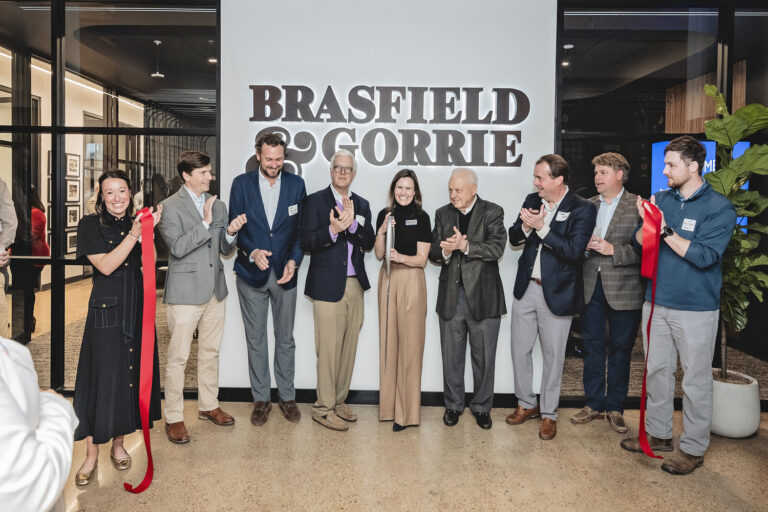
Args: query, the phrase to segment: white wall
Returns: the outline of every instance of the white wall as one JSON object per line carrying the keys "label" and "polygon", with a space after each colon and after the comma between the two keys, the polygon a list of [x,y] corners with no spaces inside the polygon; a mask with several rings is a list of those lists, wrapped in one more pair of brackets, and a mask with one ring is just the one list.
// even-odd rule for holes
{"label": "white wall", "polygon": [[[516,152],[524,154],[521,167],[473,166],[479,175],[479,196],[504,206],[506,227],[512,223],[525,195],[532,190],[532,166],[537,157],[552,152],[554,135],[556,1],[496,0],[470,4],[458,0],[417,2],[398,0],[376,4],[346,0],[325,1],[293,0],[281,8],[290,15],[275,19],[260,3],[241,0],[222,0],[221,151],[222,199],[228,200],[230,185],[253,152],[254,135],[268,126],[281,126],[293,135],[304,130],[319,140],[330,128],[347,127],[357,130],[358,141],[370,129],[381,126],[395,133],[402,128],[443,129],[521,130],[522,136]],[[315,91],[315,109],[329,84],[338,94],[344,112],[348,90],[355,85],[449,87],[482,87],[481,114],[492,105],[492,88],[517,88],[530,97],[531,111],[526,119],[515,126],[407,124],[409,101],[403,101],[402,113],[393,124],[372,123],[362,124],[286,122],[249,122],[253,112],[253,95],[248,85],[307,85]],[[370,253],[366,258],[366,270],[374,288],[365,294],[365,321],[360,337],[352,389],[378,390],[378,335],[376,282],[380,265]],[[221,349],[221,386],[249,387],[246,349],[234,278],[228,271],[229,300],[227,310],[226,335]],[[316,382],[312,306],[303,295],[308,259],[299,270],[299,297],[296,315],[296,388],[315,388]],[[437,316],[434,312],[439,268],[429,263],[426,269],[429,299],[422,390],[442,392],[442,372]],[[370,201],[374,218],[386,202],[386,190],[394,173],[402,167],[395,162],[381,167],[365,162],[357,152],[359,168],[352,190]],[[452,165],[432,166],[415,166],[422,186],[425,209],[433,219],[434,211],[447,202],[447,181]],[[503,316],[497,355],[496,392],[513,392],[510,352],[509,315]],[[309,194],[329,184],[328,162],[319,151],[302,169]],[[518,252],[507,249],[500,266],[509,311]],[[466,364],[467,391],[472,391],[471,364]],[[486,136],[485,156],[489,159],[494,146]],[[383,153],[383,143],[376,144],[377,156]],[[270,354],[273,341],[270,327]],[[225,263],[231,270],[232,258]]]}

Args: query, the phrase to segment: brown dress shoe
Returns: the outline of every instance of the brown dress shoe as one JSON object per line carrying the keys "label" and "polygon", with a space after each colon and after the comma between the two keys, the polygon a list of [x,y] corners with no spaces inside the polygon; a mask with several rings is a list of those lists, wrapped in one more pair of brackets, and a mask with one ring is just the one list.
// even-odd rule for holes
{"label": "brown dress shoe", "polygon": [[279,399],[278,405],[284,416],[288,421],[294,422],[298,422],[301,418],[301,414],[298,408],[295,400],[290,400],[285,402]]}
{"label": "brown dress shoe", "polygon": [[327,414],[322,416],[313,414],[312,419],[323,426],[329,429],[337,431],[347,431],[349,428],[346,422],[341,419],[334,411],[329,411]]}
{"label": "brown dress shoe", "polygon": [[[657,452],[672,452],[674,448],[672,439],[660,439],[649,435],[647,436],[649,445],[652,451]],[[626,450],[637,453],[642,453],[639,438],[626,438],[621,441],[621,447]]]}
{"label": "brown dress shoe", "polygon": [[345,403],[343,403],[336,406],[335,411],[336,415],[345,421],[350,422],[356,422],[358,418],[356,414],[352,410],[350,406]]}
{"label": "brown dress shoe", "polygon": [[210,411],[199,411],[198,418],[205,420],[209,420],[216,424],[216,425],[225,426],[233,425],[235,423],[235,419],[230,415],[225,412],[219,407]]}
{"label": "brown dress shoe", "polygon": [[520,405],[518,405],[515,411],[507,416],[506,421],[508,424],[513,425],[521,424],[528,419],[538,417],[540,414],[539,406],[529,409],[525,409]]}
{"label": "brown dress shoe", "polygon": [[684,451],[680,450],[662,464],[661,469],[669,473],[679,475],[687,475],[693,472],[695,469],[703,464],[704,456],[699,457],[688,454]]}
{"label": "brown dress shoe", "polygon": [[543,440],[549,440],[553,439],[556,435],[556,421],[549,418],[543,418],[540,427],[539,437]]}
{"label": "brown dress shoe", "polygon": [[271,402],[257,401],[259,402],[255,402],[253,411],[251,415],[251,423],[255,426],[260,426],[266,423],[268,419],[269,413],[271,410]]}
{"label": "brown dress shoe", "polygon": [[168,439],[172,442],[178,444],[187,444],[190,440],[188,433],[182,420],[182,422],[166,423],[165,429]]}

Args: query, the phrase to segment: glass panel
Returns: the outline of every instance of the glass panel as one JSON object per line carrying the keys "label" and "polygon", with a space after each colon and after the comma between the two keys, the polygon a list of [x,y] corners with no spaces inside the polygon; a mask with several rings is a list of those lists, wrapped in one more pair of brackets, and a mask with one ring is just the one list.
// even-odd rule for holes
{"label": "glass panel", "polygon": [[0,250],[10,249],[11,262],[0,270],[0,280],[7,283],[7,289],[0,291],[0,334],[24,343],[39,340],[32,351],[36,366],[40,373],[40,385],[47,385],[50,366],[50,265],[29,262],[27,257],[50,258],[50,214],[51,208],[48,157],[51,141],[50,134],[1,133],[0,138],[0,192],[2,203],[0,210]]}
{"label": "glass panel", "polygon": [[80,113],[85,110],[97,116],[100,126],[169,127],[215,127],[217,34],[216,21],[217,1],[181,3],[132,2],[128,4],[115,2],[66,2],[67,69],[98,84],[96,88],[103,105],[100,109],[86,108],[80,102],[87,99],[76,90],[78,78],[66,84],[67,125],[83,126],[85,122]]}
{"label": "glass panel", "polygon": [[[50,60],[50,2],[24,1],[26,2],[0,1],[0,125],[50,125],[50,67],[40,59]],[[43,98],[43,107],[46,111],[41,120],[39,106],[30,105],[31,97]],[[16,103],[18,107],[12,119],[10,107],[12,90],[18,95]]]}
{"label": "glass panel", "polygon": [[[745,104],[756,103],[768,105],[768,42],[764,36],[768,31],[768,9],[737,10],[735,20],[733,86],[733,106],[734,110]],[[768,133],[767,129],[760,133]]]}
{"label": "glass panel", "polygon": [[703,94],[704,83],[715,83],[717,19],[717,9],[662,9],[648,10],[621,10],[566,10],[564,14],[563,104],[562,128],[567,131],[658,133],[702,133],[704,120],[714,117],[714,102]]}

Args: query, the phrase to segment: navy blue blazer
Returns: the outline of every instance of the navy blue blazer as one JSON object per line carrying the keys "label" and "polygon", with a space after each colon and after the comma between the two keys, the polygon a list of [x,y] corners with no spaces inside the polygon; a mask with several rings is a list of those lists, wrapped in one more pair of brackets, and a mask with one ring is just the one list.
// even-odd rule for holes
{"label": "navy blue blazer", "polygon": [[[531,276],[538,249],[541,244],[541,269],[544,298],[551,312],[556,315],[563,316],[579,314],[584,307],[583,280],[582,273],[585,250],[595,226],[597,211],[594,205],[569,189],[551,220],[549,233],[542,240],[534,230],[527,238],[522,229],[522,221],[519,215],[516,221],[509,229],[509,239],[513,246],[525,243],[523,252],[519,259],[516,279],[513,293],[516,299],[521,299],[530,283]],[[542,201],[536,192],[527,196],[523,204],[523,208],[542,209]]]}
{"label": "navy blue blazer", "polygon": [[[304,221],[301,228],[301,246],[305,252],[309,252],[311,256],[304,294],[314,300],[337,302],[343,297],[346,284],[348,257],[347,241],[353,246],[351,261],[358,279],[363,290],[368,290],[370,286],[364,263],[365,252],[373,248],[375,240],[374,231],[371,222],[371,213],[368,201],[356,194],[351,194],[358,223],[358,227],[355,233],[341,232],[334,244],[329,231],[331,210],[335,209],[336,203],[330,186],[307,196],[304,206]],[[360,222],[361,215],[365,222]],[[335,217],[339,215],[334,211]]]}
{"label": "navy blue blazer", "polygon": [[[238,252],[234,267],[236,274],[245,281],[255,287],[261,287],[266,284],[270,271],[274,271],[277,279],[281,278],[286,264],[291,258],[299,267],[304,255],[300,245],[299,234],[303,216],[302,204],[306,196],[304,180],[299,176],[281,170],[281,185],[276,214],[270,230],[259,186],[259,169],[238,175],[234,180],[231,187],[229,209],[229,217],[230,221],[242,213],[246,213],[247,221],[238,233],[237,245]],[[270,250],[272,254],[269,258],[269,269],[261,271],[255,263],[249,261],[250,254],[256,249]],[[296,288],[298,272],[295,272],[292,280],[280,286],[286,289]]]}

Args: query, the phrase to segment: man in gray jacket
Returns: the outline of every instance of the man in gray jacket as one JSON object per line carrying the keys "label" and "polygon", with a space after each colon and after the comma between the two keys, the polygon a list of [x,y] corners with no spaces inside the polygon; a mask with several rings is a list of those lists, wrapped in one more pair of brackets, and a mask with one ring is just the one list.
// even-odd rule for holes
{"label": "man in gray jacket", "polygon": [[166,433],[170,441],[181,445],[190,441],[183,420],[183,400],[184,372],[194,332],[198,328],[198,376],[199,418],[210,420],[218,425],[233,425],[235,419],[220,408],[218,402],[218,353],[223,334],[227,289],[220,254],[228,255],[234,251],[239,230],[246,222],[245,214],[239,215],[229,222],[225,204],[208,193],[212,176],[209,155],[196,151],[184,151],[178,159],[177,171],[185,183],[177,192],[163,201],[163,218],[158,226],[161,235],[169,247],[169,260],[164,299],[167,306],[168,324],[171,334],[167,357],[165,392]]}

